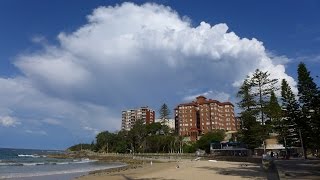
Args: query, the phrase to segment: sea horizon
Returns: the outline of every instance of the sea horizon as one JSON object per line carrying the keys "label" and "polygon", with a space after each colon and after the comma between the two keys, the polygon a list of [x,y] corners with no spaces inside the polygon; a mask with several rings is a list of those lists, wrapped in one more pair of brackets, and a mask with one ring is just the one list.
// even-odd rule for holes
{"label": "sea horizon", "polygon": [[40,150],[51,151],[49,150],[54,151],[65,151],[69,148],[62,149],[48,148],[37,148],[23,147],[0,147],[0,149],[14,149],[29,150]]}

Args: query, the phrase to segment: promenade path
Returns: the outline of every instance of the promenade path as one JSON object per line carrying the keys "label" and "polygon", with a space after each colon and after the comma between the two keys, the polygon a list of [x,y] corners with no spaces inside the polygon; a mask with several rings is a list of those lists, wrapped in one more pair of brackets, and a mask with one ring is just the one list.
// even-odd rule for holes
{"label": "promenade path", "polygon": [[291,179],[308,180],[310,179],[315,180],[319,179],[320,180],[320,160],[309,160],[299,159],[295,159],[293,160],[275,160],[276,167],[278,171],[280,179],[291,180]]}

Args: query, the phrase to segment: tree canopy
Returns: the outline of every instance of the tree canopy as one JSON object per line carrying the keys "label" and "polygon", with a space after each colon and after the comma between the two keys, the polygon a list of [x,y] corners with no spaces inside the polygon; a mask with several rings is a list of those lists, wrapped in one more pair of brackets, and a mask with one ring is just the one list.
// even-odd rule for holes
{"label": "tree canopy", "polygon": [[209,132],[203,135],[196,143],[196,148],[198,148],[204,150],[208,153],[210,153],[210,143],[219,141],[217,142],[223,141],[225,136],[225,132],[222,130],[218,130],[210,132]]}
{"label": "tree canopy", "polygon": [[291,88],[285,79],[282,80],[281,88],[282,114],[282,118],[278,120],[275,123],[275,131],[279,133],[278,140],[285,145],[285,147],[299,146],[299,138],[297,122],[299,121],[300,115],[299,110],[299,106],[295,98],[296,98],[291,89]]}
{"label": "tree canopy", "polygon": [[261,71],[257,69],[251,77],[248,76],[244,81],[238,92],[237,97],[240,98],[238,105],[241,110],[240,114],[240,118],[242,122],[242,127],[239,133],[239,139],[243,142],[247,144],[250,149],[253,149],[261,146],[261,142],[268,137],[268,133],[273,132],[278,133],[278,141],[288,147],[299,147],[302,143],[306,154],[307,149],[313,152],[319,152],[320,145],[319,141],[320,137],[320,91],[303,62],[298,65],[298,97],[293,93],[291,88],[285,79],[282,80],[281,85],[281,99],[280,103],[275,91],[279,88],[276,87],[277,80],[269,78],[269,73]]}
{"label": "tree canopy", "polygon": [[179,137],[170,133],[169,127],[158,122],[156,123],[146,124],[141,120],[137,120],[134,125],[130,131],[120,131],[115,133],[111,133],[107,131],[100,132],[96,137],[96,142],[93,149],[98,152],[104,152],[129,153],[146,153],[150,152],[154,153],[177,152],[181,152],[180,146],[183,139]]}
{"label": "tree canopy", "polygon": [[[274,87],[277,81],[276,79],[270,79],[270,74],[267,72],[263,72],[257,69],[251,77],[249,76],[245,79],[238,92],[237,97],[241,99],[238,103],[239,108],[243,110],[240,114],[240,118],[242,123],[242,128],[239,133],[239,139],[243,142],[247,144],[249,148],[253,150],[255,147],[260,147],[264,140],[268,135],[271,128],[271,123],[272,119],[280,118],[281,110],[274,92],[278,88]],[[269,122],[265,125],[266,118],[269,118]]]}
{"label": "tree canopy", "polygon": [[300,63],[298,67],[298,94],[301,112],[301,117],[297,123],[302,136],[303,144],[305,152],[307,148],[316,149],[320,149],[319,137],[320,139],[320,106],[319,101],[320,103],[319,89],[314,82],[311,76],[304,63]]}
{"label": "tree canopy", "polygon": [[170,117],[170,111],[167,105],[164,103],[161,107],[159,111],[159,118],[163,121],[168,120]]}

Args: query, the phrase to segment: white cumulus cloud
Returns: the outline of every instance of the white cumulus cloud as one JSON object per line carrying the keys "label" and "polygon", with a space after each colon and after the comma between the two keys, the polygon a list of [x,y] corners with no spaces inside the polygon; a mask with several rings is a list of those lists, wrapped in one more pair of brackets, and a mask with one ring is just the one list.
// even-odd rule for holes
{"label": "white cumulus cloud", "polygon": [[[58,43],[54,45],[47,41],[43,49],[36,52],[19,55],[15,62],[16,67],[22,72],[22,76],[9,79],[0,78],[0,109],[9,109],[17,118],[26,119],[37,119],[48,126],[63,124],[68,130],[75,132],[80,129],[95,132],[103,130],[115,130],[120,128],[121,120],[121,110],[125,108],[131,108],[148,105],[156,109],[165,101],[173,106],[203,92],[207,92],[209,98],[224,100],[233,99],[237,90],[234,86],[239,84],[246,76],[257,68],[270,72],[272,77],[278,79],[285,78],[294,87],[295,81],[285,73],[284,56],[277,56],[269,54],[261,41],[254,38],[240,37],[224,23],[213,25],[203,22],[194,27],[188,18],[184,18],[172,9],[161,5],[148,3],[140,6],[132,3],[124,3],[120,5],[96,8],[93,13],[87,16],[88,22],[71,33],[62,32],[57,35]],[[201,89],[193,94],[188,93],[180,94],[191,88]],[[210,89],[209,92],[202,89]]]}
{"label": "white cumulus cloud", "polygon": [[208,99],[213,99],[223,102],[230,101],[230,94],[223,92],[218,92],[210,90],[205,92],[192,95],[185,96],[183,99],[185,101],[192,101],[196,99],[196,97],[200,96],[200,95],[204,96]]}
{"label": "white cumulus cloud", "polygon": [[9,127],[15,127],[17,125],[21,124],[21,123],[17,121],[14,117],[6,116],[0,116],[0,126]]}

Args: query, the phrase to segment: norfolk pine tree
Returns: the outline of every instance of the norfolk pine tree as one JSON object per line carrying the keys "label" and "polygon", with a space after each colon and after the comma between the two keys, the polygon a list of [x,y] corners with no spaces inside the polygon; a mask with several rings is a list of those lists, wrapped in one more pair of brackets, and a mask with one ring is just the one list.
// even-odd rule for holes
{"label": "norfolk pine tree", "polygon": [[[251,77],[247,77],[246,79],[240,88],[238,95],[241,99],[237,106],[244,110],[241,114],[243,128],[240,133],[241,137],[239,138],[244,142],[252,149],[261,145],[268,136],[269,128],[265,125],[266,115],[270,111],[268,107],[270,98],[272,91],[276,90],[275,85],[277,83],[277,79],[269,79],[270,74],[267,72],[263,72],[257,69]],[[276,98],[274,96],[273,100]]]}
{"label": "norfolk pine tree", "polygon": [[275,125],[281,120],[282,116],[281,112],[281,108],[279,104],[276,96],[274,92],[275,91],[271,91],[271,94],[270,99],[265,108],[265,112],[267,117],[268,117],[268,121],[267,119],[265,123],[265,127],[267,130],[267,132],[276,132],[275,129]]}
{"label": "norfolk pine tree", "polygon": [[301,128],[302,139],[304,143],[304,147],[306,152],[306,148],[319,149],[320,144],[319,141],[320,136],[319,117],[319,89],[318,89],[304,63],[300,63],[298,67],[298,93],[301,111],[302,113],[302,117],[298,124],[299,128]]}
{"label": "norfolk pine tree", "polygon": [[254,111],[256,104],[256,103],[253,96],[252,96],[250,92],[251,92],[251,88],[249,80],[249,77],[247,77],[244,81],[237,94],[237,97],[242,99],[240,101],[238,104],[239,108],[240,108],[246,111]]}
{"label": "norfolk pine tree", "polygon": [[299,134],[297,124],[299,121],[300,116],[299,105],[295,98],[295,96],[291,89],[291,88],[285,79],[283,79],[281,85],[281,90],[282,112],[282,116],[281,120],[277,122],[275,128],[276,130],[279,134],[278,138],[279,142],[283,143],[286,147],[300,146],[299,139]]}
{"label": "norfolk pine tree", "polygon": [[239,133],[239,140],[243,142],[248,145],[248,148],[252,150],[257,147],[259,147],[262,143],[263,139],[262,128],[261,123],[257,122],[256,117],[258,113],[255,108],[256,107],[256,103],[254,100],[254,98],[250,92],[251,92],[251,88],[248,76],[244,81],[238,92],[237,97],[241,99],[239,103],[238,104],[239,108],[243,110],[240,115],[241,117],[240,116],[242,123],[242,128]]}
{"label": "norfolk pine tree", "polygon": [[170,111],[167,105],[164,103],[161,107],[159,111],[159,116],[160,114],[159,118],[160,118],[162,123],[167,120],[168,120],[170,115]]}
{"label": "norfolk pine tree", "polygon": [[268,101],[268,97],[270,96],[272,91],[276,90],[275,88],[275,84],[279,81],[276,79],[271,79],[269,78],[270,74],[267,72],[263,72],[258,69],[256,69],[256,70],[252,76],[250,82],[250,84],[252,88],[253,96],[255,97],[256,101],[257,107],[256,107],[259,111],[261,123],[263,126],[265,122],[265,107]]}

